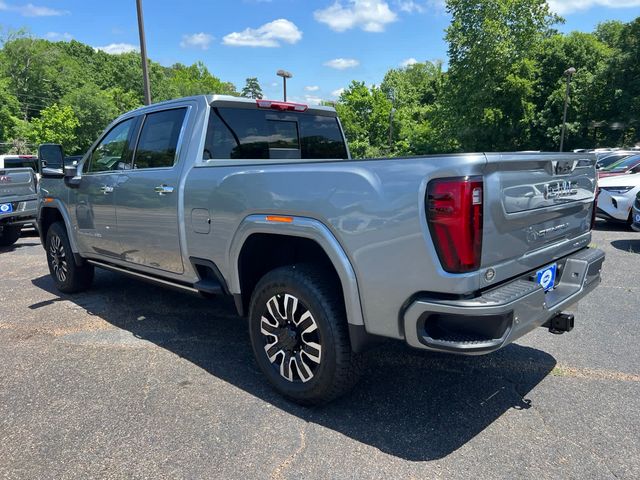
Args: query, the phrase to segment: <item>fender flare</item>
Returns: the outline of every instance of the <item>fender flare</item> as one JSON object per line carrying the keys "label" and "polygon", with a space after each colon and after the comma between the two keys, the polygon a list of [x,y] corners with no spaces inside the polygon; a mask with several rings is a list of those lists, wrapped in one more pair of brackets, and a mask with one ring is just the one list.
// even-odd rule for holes
{"label": "fender flare", "polygon": [[63,219],[68,235],[68,237],[72,252],[75,254],[79,253],[75,237],[72,233],[73,231],[71,221],[68,213],[61,201],[56,198],[52,198],[45,204],[41,199],[40,201],[38,211],[37,221],[40,233],[41,243],[44,245],[45,240],[44,233],[41,228],[41,222],[42,212],[46,209],[58,210]]}
{"label": "fender flare", "polygon": [[265,215],[250,215],[243,220],[237,230],[231,242],[228,254],[229,276],[229,289],[232,294],[241,294],[239,267],[239,257],[246,240],[252,235],[258,233],[272,234],[307,238],[316,241],[328,256],[339,276],[343,291],[347,320],[350,325],[364,326],[364,321],[358,285],[355,271],[344,250],[336,238],[325,224],[313,218],[293,216],[290,223],[272,222],[268,221]]}

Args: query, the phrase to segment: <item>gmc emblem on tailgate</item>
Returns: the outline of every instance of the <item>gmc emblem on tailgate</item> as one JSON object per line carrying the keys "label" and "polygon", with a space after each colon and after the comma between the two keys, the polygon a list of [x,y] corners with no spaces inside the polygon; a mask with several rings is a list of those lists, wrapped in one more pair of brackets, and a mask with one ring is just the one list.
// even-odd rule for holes
{"label": "gmc emblem on tailgate", "polygon": [[578,194],[577,182],[567,181],[559,181],[550,183],[544,185],[544,199],[552,199],[564,197],[573,196]]}
{"label": "gmc emblem on tailgate", "polygon": [[0,175],[0,183],[10,183],[12,180],[10,176],[6,175]]}

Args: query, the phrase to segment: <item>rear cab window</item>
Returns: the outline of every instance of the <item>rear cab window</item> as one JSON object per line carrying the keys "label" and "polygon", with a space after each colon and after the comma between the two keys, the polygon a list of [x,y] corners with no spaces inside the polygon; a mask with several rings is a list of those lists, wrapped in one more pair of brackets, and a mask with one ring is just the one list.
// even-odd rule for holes
{"label": "rear cab window", "polygon": [[284,159],[348,159],[347,151],[337,117],[318,115],[312,113],[282,112],[277,111],[240,108],[220,108],[212,107],[203,152],[203,160],[222,160],[227,159],[236,160],[249,159],[253,160]]}
{"label": "rear cab window", "polygon": [[20,156],[16,157],[4,157],[4,168],[33,168],[34,172],[38,172],[38,163],[37,158],[33,157],[25,156]]}

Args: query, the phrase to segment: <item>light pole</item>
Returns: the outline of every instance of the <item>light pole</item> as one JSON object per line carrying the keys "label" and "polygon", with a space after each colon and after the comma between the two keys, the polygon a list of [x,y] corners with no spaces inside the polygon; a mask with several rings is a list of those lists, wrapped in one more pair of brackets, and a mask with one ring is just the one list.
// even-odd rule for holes
{"label": "light pole", "polygon": [[567,82],[565,96],[564,108],[562,128],[560,142],[560,152],[563,152],[565,132],[566,130],[566,123],[568,103],[570,94],[570,84],[572,76],[576,73],[576,70],[573,66],[565,71],[563,75],[567,77]]}
{"label": "light pole", "polygon": [[143,77],[144,95],[145,105],[151,104],[151,98],[149,77],[147,61],[146,42],[142,6],[142,0],[136,0],[139,33],[140,41],[140,47],[142,66]]}
{"label": "light pole", "polygon": [[277,72],[277,76],[279,76],[283,78],[283,82],[284,100],[286,103],[287,99],[287,78],[291,78],[293,77],[292,73],[289,72],[284,70],[278,70]]}

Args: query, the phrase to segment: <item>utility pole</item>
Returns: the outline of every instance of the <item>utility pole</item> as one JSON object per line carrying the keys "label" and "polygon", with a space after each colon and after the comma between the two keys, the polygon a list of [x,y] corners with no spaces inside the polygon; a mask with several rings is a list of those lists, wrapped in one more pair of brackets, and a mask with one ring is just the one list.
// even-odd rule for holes
{"label": "utility pole", "polygon": [[142,5],[142,0],[136,0],[139,33],[140,41],[140,50],[141,56],[143,77],[144,93],[145,105],[151,104],[151,98],[149,77],[146,46]]}
{"label": "utility pole", "polygon": [[283,78],[283,87],[284,93],[283,97],[285,102],[287,101],[287,78],[291,78],[293,77],[292,73],[289,72],[284,70],[278,70],[277,72],[277,76],[279,76]]}
{"label": "utility pole", "polygon": [[572,76],[576,73],[576,70],[573,66],[565,71],[563,75],[567,77],[567,82],[565,96],[564,108],[562,128],[560,142],[560,152],[563,152],[566,127],[566,122],[568,105],[570,94],[570,84]]}

